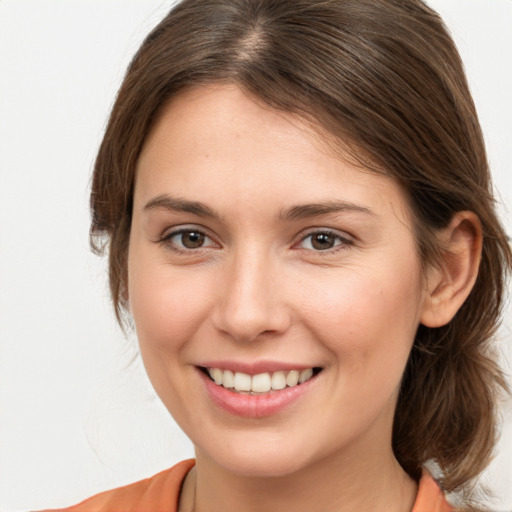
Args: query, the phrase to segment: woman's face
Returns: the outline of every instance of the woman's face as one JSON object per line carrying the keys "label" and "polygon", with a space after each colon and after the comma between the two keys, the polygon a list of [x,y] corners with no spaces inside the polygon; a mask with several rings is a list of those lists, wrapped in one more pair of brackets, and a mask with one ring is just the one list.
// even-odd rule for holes
{"label": "woman's face", "polygon": [[[294,116],[260,106],[234,86],[209,86],[184,92],[165,108],[145,143],[138,165],[128,263],[129,300],[146,369],[159,397],[196,446],[196,455],[243,475],[286,475],[328,458],[339,461],[391,453],[391,430],[400,382],[423,310],[425,297],[407,202],[398,185],[389,178],[361,170],[330,154],[322,140]],[[208,376],[209,369],[217,383]]]}

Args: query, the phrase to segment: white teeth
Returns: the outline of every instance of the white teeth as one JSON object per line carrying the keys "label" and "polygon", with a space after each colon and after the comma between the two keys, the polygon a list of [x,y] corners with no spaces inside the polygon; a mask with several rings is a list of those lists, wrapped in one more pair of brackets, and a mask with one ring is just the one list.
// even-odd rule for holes
{"label": "white teeth", "polygon": [[233,372],[229,370],[225,370],[223,374],[223,381],[222,385],[227,388],[234,388],[234,374]]}
{"label": "white teeth", "polygon": [[313,373],[312,367],[307,369],[303,370],[300,372],[299,379],[299,383],[302,383],[308,380],[312,377]]}
{"label": "white teeth", "polygon": [[247,374],[239,372],[236,372],[234,376],[234,387],[236,391],[251,391],[251,376]]}
{"label": "white teeth", "polygon": [[294,370],[289,372],[287,377],[286,378],[286,382],[287,386],[292,387],[298,384],[299,380],[299,371]]}
{"label": "white teeth", "polygon": [[228,389],[233,389],[240,392],[267,393],[271,390],[280,390],[301,384],[312,378],[314,369],[310,368],[304,370],[278,371],[271,373],[267,372],[251,376],[242,372],[234,372],[230,370],[224,370],[217,368],[208,368],[208,372],[210,376],[215,383]]}
{"label": "white teeth", "polygon": [[271,378],[269,373],[261,373],[263,374],[254,375],[252,378],[252,383],[251,390],[255,392],[268,392],[272,388],[271,383]]}
{"label": "white teeth", "polygon": [[223,383],[223,374],[222,370],[221,370],[217,368],[213,369],[211,376],[217,385],[222,385]]}
{"label": "white teeth", "polygon": [[286,379],[285,375],[283,371],[278,371],[273,373],[271,381],[272,387],[272,389],[276,390],[280,390],[285,388],[286,386]]}

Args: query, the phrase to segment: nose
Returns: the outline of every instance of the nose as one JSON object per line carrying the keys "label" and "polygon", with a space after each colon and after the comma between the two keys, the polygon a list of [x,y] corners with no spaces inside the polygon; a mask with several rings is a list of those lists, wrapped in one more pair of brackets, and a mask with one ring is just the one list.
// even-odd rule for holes
{"label": "nose", "polygon": [[280,276],[278,266],[269,256],[251,254],[251,256],[235,258],[230,263],[226,265],[220,279],[218,299],[213,317],[216,328],[236,340],[242,342],[251,342],[263,337],[276,336],[285,332],[289,328],[291,321],[290,311],[283,298],[283,290],[280,284]]}

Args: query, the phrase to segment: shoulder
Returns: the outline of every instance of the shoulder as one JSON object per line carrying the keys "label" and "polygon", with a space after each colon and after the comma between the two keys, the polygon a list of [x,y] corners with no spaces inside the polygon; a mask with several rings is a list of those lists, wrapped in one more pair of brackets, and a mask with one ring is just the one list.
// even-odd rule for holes
{"label": "shoulder", "polygon": [[186,475],[195,464],[195,460],[185,460],[172,467],[146,479],[96,495],[76,505],[61,510],[60,512],[137,512],[149,510],[166,510],[174,512],[177,508],[181,486]]}

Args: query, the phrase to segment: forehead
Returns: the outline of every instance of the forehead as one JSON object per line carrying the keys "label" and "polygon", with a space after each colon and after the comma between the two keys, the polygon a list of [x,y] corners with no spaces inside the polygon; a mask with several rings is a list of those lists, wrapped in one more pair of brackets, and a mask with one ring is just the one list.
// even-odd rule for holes
{"label": "forehead", "polygon": [[[224,146],[220,143],[228,135],[231,141],[230,156],[236,155],[238,148],[242,149],[241,143],[253,142],[252,150],[269,149],[268,143],[271,139],[284,151],[291,151],[299,145],[304,149],[312,144],[316,150],[311,152],[311,156],[315,156],[319,151],[325,153],[332,152],[327,135],[321,134],[321,130],[307,123],[294,114],[274,109],[259,99],[243,91],[235,85],[211,84],[186,89],[164,104],[144,144],[142,158],[149,148],[170,143],[169,135],[179,136],[180,148],[175,144],[174,149],[189,151],[209,146],[209,152],[222,150]],[[188,156],[194,156],[191,151]]]}
{"label": "forehead", "polygon": [[193,191],[194,199],[207,202],[212,200],[221,201],[226,194],[237,198],[247,206],[255,202],[272,207],[272,203],[287,201],[304,202],[324,201],[335,194],[339,200],[363,201],[381,209],[390,209],[399,213],[403,220],[408,218],[406,197],[397,183],[389,177],[366,169],[349,158],[343,158],[333,150],[333,140],[295,115],[273,109],[252,98],[235,86],[213,85],[185,90],[164,106],[144,145],[138,164],[136,196],[148,196],[163,193],[186,195]]}

